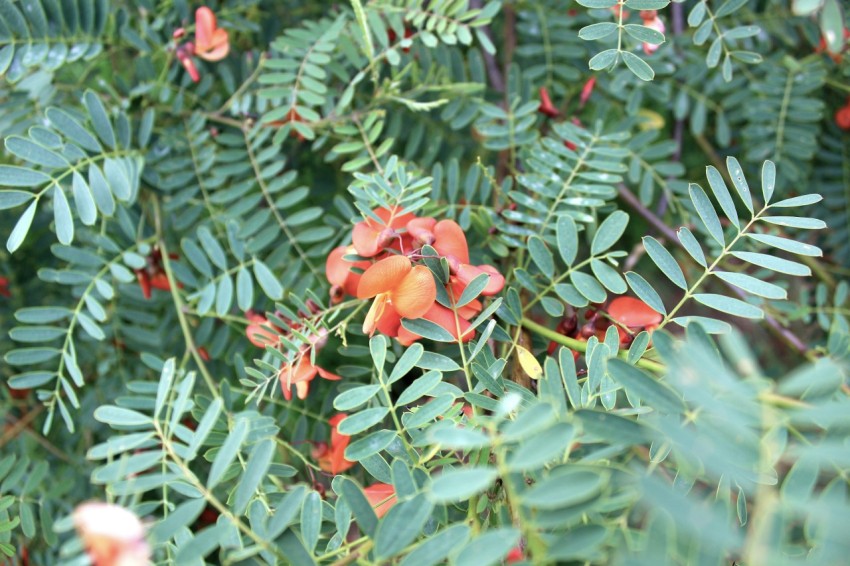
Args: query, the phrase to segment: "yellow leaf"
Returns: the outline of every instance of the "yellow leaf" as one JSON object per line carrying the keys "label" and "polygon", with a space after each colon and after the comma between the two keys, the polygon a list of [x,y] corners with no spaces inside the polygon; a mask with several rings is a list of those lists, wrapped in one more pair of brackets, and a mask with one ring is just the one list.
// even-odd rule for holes
{"label": "yellow leaf", "polygon": [[517,347],[518,358],[520,365],[525,372],[531,379],[537,380],[543,375],[543,369],[532,353],[524,347],[518,345]]}
{"label": "yellow leaf", "polygon": [[642,120],[638,127],[643,131],[650,130],[661,130],[665,125],[665,120],[659,113],[646,109],[642,109],[638,111],[638,115]]}

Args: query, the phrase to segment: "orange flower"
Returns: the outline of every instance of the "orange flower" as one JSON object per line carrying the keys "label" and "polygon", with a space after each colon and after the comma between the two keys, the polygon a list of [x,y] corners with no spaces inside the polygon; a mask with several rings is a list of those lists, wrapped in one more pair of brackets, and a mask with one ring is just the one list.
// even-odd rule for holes
{"label": "orange flower", "polygon": [[340,246],[331,251],[326,262],[326,274],[328,281],[332,284],[331,293],[331,297],[334,302],[339,302],[343,295],[356,296],[358,287],[362,273],[355,273],[351,268],[357,268],[365,271],[372,263],[366,261],[350,262],[343,259],[345,255],[355,255],[356,251],[353,246]]}
{"label": "orange flower", "polygon": [[[645,26],[651,28],[663,34],[665,31],[665,26],[662,19],[658,17],[656,10],[647,10],[639,12]],[[647,55],[651,55],[658,49],[659,45],[644,42],[642,45],[643,50]]]}
{"label": "orange flower", "polygon": [[361,299],[375,298],[364,322],[363,332],[372,335],[386,312],[391,317],[393,312],[387,310],[390,304],[399,317],[415,319],[421,317],[436,301],[436,285],[429,269],[422,265],[413,266],[408,257],[396,255],[381,260],[372,265],[363,275],[358,286],[357,297]]}
{"label": "orange flower", "polygon": [[[460,337],[464,343],[470,340],[475,336],[475,331],[470,329],[471,323],[466,319],[461,316],[459,311],[456,319],[454,311],[435,302],[422,316],[421,318],[428,320],[440,326],[451,334],[456,340]],[[399,327],[397,338],[402,345],[408,346],[422,337],[408,330],[403,327]]]}
{"label": "orange flower", "polygon": [[294,383],[296,390],[296,394],[299,399],[305,399],[309,392],[309,384],[318,374],[321,378],[329,380],[338,380],[343,379],[338,375],[334,374],[315,365],[311,362],[309,352],[302,353],[295,363],[284,363],[279,370],[278,375],[283,393],[285,399],[288,401],[292,399],[291,387]]}
{"label": "orange flower", "polygon": [[[271,325],[265,316],[249,311],[247,311],[245,316],[250,322],[246,330],[246,334],[250,342],[257,347],[263,348],[267,345],[275,345],[279,343],[282,330],[275,326]],[[276,333],[274,329],[279,330]]]}
{"label": "orange flower", "polygon": [[[608,314],[612,320],[633,331],[648,330],[654,330],[662,320],[663,316],[649,307],[646,303],[638,299],[626,296],[622,296],[613,300],[607,310]],[[623,328],[618,327],[621,343],[629,340],[630,336]]]}
{"label": "orange flower", "polygon": [[344,452],[350,441],[350,436],[341,434],[337,431],[337,427],[340,422],[348,416],[344,413],[338,413],[328,421],[331,426],[330,447],[322,443],[320,448],[314,451],[313,455],[317,459],[322,470],[336,475],[345,471],[356,464],[345,459]]}
{"label": "orange flower", "polygon": [[218,61],[226,57],[229,51],[229,41],[227,31],[217,27],[217,22],[216,17],[212,10],[206,6],[202,6],[196,10],[195,19],[196,24],[195,35],[194,53],[199,57],[208,61]]}
{"label": "orange flower", "polygon": [[199,72],[192,57],[194,53],[194,46],[190,42],[180,46],[176,50],[176,57],[189,75],[193,82],[199,82],[200,78]]}
{"label": "orange flower", "polygon": [[382,518],[397,501],[395,494],[394,486],[382,483],[376,483],[365,488],[364,493],[367,499],[374,509],[378,518]]}
{"label": "orange flower", "polygon": [[550,96],[546,87],[540,87],[539,92],[541,100],[538,110],[541,113],[551,118],[559,117],[560,112],[553,104],[550,98]]}
{"label": "orange flower", "polygon": [[79,535],[94,566],[146,566],[151,553],[144,537],[144,528],[138,517],[128,510],[117,505],[97,502],[88,502],[77,507],[73,514],[73,521]]}
{"label": "orange flower", "polygon": [[391,242],[400,236],[396,231],[415,218],[414,214],[406,213],[401,215],[398,206],[392,209],[378,208],[372,211],[381,221],[381,223],[370,217],[354,225],[352,233],[353,246],[359,255],[365,257],[374,257],[389,246]]}

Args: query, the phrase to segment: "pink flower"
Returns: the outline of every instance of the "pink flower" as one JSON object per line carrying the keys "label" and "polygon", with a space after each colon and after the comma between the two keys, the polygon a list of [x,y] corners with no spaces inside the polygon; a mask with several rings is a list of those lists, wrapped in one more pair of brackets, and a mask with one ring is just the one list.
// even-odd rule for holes
{"label": "pink flower", "polygon": [[117,505],[98,502],[88,502],[78,506],[73,514],[73,521],[79,535],[94,566],[148,566],[151,553],[144,537],[144,527],[138,517],[130,511]]}

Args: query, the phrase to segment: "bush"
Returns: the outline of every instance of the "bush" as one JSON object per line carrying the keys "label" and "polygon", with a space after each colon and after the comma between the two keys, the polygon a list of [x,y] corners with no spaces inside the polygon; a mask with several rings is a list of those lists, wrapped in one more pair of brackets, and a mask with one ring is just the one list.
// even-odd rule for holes
{"label": "bush", "polygon": [[5,150],[0,172],[0,219],[8,253],[0,254],[0,347],[4,351],[0,475],[0,551],[14,564],[402,564],[824,564],[846,563],[850,416],[848,297],[850,73],[846,16],[839,0],[635,0],[230,2],[198,7],[181,1],[0,0],[0,63]]}

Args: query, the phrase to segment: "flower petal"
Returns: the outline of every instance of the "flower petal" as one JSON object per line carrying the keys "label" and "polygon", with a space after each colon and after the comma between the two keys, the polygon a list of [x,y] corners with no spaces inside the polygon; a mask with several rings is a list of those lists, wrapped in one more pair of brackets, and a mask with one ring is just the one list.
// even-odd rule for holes
{"label": "flower petal", "polygon": [[432,307],[421,317],[437,324],[446,330],[456,339],[458,339],[458,325],[463,342],[467,342],[475,336],[475,331],[470,329],[470,325],[469,321],[459,316],[456,321],[454,312],[438,303],[434,303]]}
{"label": "flower petal", "polygon": [[457,222],[450,220],[442,220],[436,224],[434,228],[435,240],[432,246],[443,256],[454,256],[461,264],[469,264],[469,258],[468,246],[464,232]]}
{"label": "flower petal", "polygon": [[361,299],[374,297],[379,294],[391,291],[399,285],[412,268],[410,260],[404,256],[396,255],[380,260],[368,268],[362,276],[357,291],[357,297]]}
{"label": "flower petal", "polygon": [[205,50],[211,45],[214,33],[217,27],[217,21],[214,13],[209,7],[203,6],[197,9],[195,15],[195,26],[196,49]]}
{"label": "flower petal", "polygon": [[364,488],[364,494],[369,502],[373,507],[378,518],[383,517],[387,512],[396,502],[394,486],[382,483],[377,483]]}
{"label": "flower petal", "polygon": [[358,254],[364,257],[374,257],[384,248],[378,244],[384,227],[376,228],[368,222],[364,221],[354,225],[352,232],[352,242]]}
{"label": "flower petal", "polygon": [[436,299],[436,286],[433,276],[427,267],[419,265],[412,268],[412,269],[392,292],[392,304],[402,317],[411,319],[420,318],[434,303]]}
{"label": "flower petal", "polygon": [[467,264],[461,264],[457,270],[457,279],[463,283],[464,287],[470,283],[474,278],[482,273],[486,273],[491,276],[487,285],[481,293],[482,295],[489,296],[494,295],[500,292],[504,286],[505,282],[505,278],[495,267],[488,265],[475,266]]}
{"label": "flower petal", "polygon": [[652,309],[648,305],[642,301],[632,297],[622,296],[613,300],[607,310],[610,317],[619,323],[627,327],[636,328],[655,326],[661,322],[663,316]]}

